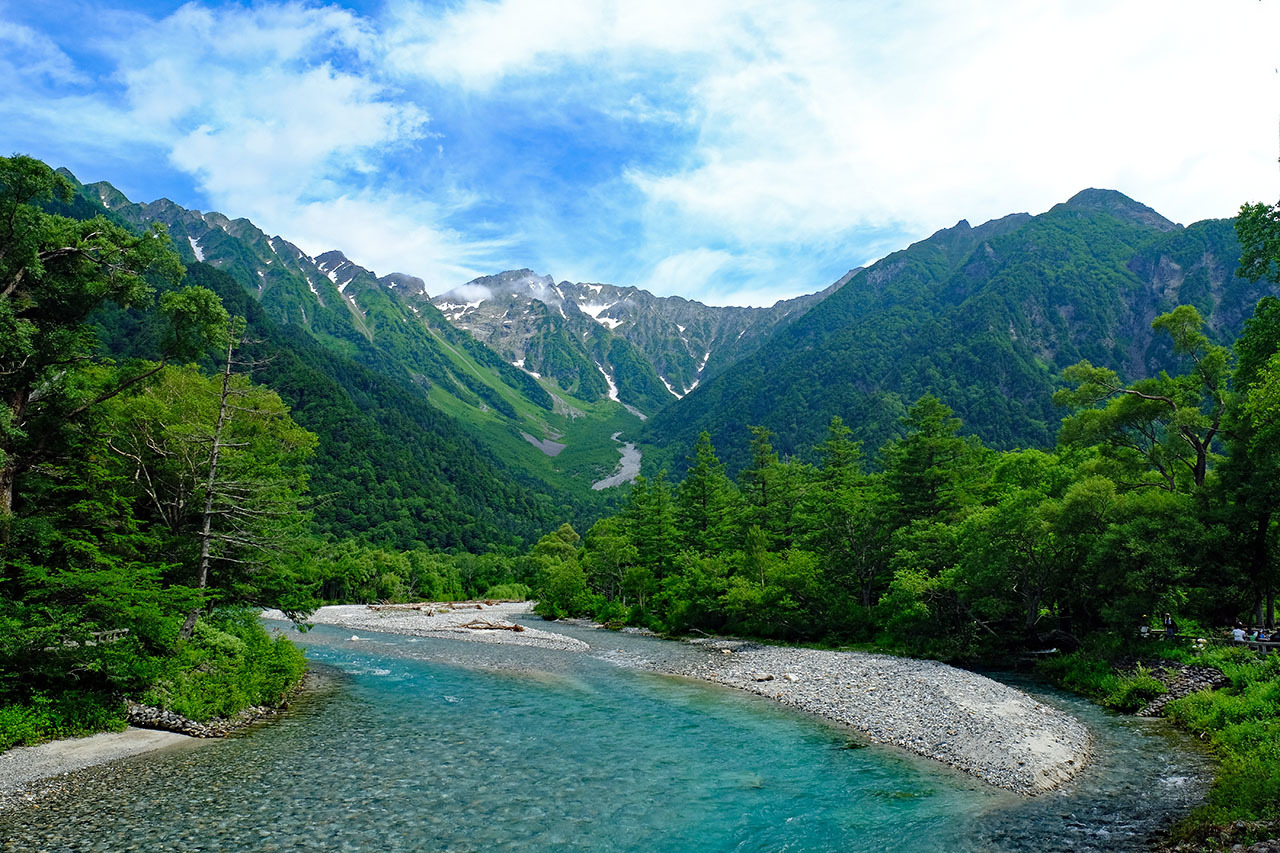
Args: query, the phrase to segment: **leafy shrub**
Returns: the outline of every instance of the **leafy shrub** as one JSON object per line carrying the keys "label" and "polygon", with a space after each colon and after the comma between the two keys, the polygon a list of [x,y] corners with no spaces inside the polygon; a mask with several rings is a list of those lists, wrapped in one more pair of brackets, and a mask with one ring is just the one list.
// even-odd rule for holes
{"label": "leafy shrub", "polygon": [[119,699],[104,694],[84,691],[65,691],[52,699],[42,694],[33,695],[27,702],[0,705],[0,751],[19,745],[31,745],[58,738],[82,736],[98,732],[123,730],[127,724],[123,704]]}
{"label": "leafy shrub", "polygon": [[514,582],[509,582],[490,586],[482,597],[486,599],[499,599],[523,601],[528,599],[531,591],[530,587],[526,584]]}
{"label": "leafy shrub", "polygon": [[197,721],[205,721],[217,716],[228,717],[249,706],[279,704],[305,671],[306,661],[302,653],[284,636],[270,637],[250,609],[224,609],[198,623],[191,639],[182,645],[157,683],[143,695],[143,702],[164,707]]}
{"label": "leafy shrub", "polygon": [[1132,712],[1141,708],[1158,696],[1168,692],[1166,686],[1140,666],[1133,676],[1113,676],[1109,690],[1102,700],[1102,704],[1126,712]]}
{"label": "leafy shrub", "polygon": [[594,620],[610,627],[620,626],[626,623],[630,616],[630,609],[618,600],[610,600],[602,596],[596,596],[597,601],[594,611]]}
{"label": "leafy shrub", "polygon": [[1220,667],[1231,680],[1231,686],[1221,690],[1195,693],[1169,703],[1166,709],[1168,716],[1193,733],[1210,738],[1220,757],[1219,771],[1207,803],[1196,812],[1182,828],[1182,835],[1194,835],[1205,828],[1238,821],[1280,820],[1280,720],[1275,712],[1280,705],[1280,656],[1270,655],[1263,659],[1245,649],[1227,649]]}

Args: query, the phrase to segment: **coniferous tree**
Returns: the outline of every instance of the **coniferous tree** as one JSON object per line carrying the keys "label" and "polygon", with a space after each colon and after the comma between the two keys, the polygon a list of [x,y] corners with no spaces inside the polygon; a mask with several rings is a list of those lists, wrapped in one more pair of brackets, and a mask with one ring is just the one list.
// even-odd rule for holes
{"label": "coniferous tree", "polygon": [[681,547],[703,553],[718,553],[731,547],[736,539],[740,499],[735,486],[725,473],[724,466],[716,456],[709,433],[702,432],[690,460],[691,464],[684,479],[675,490],[675,519],[679,530]]}

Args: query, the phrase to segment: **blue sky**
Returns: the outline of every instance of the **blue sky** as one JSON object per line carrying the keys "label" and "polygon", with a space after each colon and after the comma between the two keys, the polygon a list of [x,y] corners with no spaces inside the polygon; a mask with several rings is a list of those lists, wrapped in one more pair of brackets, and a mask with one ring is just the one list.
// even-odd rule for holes
{"label": "blue sky", "polygon": [[974,224],[1015,211],[1041,212],[1087,186],[1116,188],[1181,223],[1232,215],[1242,202],[1280,199],[1280,3],[1254,0],[925,0],[822,2],[811,0],[503,0],[220,3],[0,0],[0,149],[67,166],[84,181],[109,180],[136,201],[167,197],[189,207],[243,216],[315,253],[336,247],[374,271],[416,273],[435,294],[483,274],[524,266],[563,279],[632,285],[718,304],[762,304],[824,287],[847,271],[965,218]]}

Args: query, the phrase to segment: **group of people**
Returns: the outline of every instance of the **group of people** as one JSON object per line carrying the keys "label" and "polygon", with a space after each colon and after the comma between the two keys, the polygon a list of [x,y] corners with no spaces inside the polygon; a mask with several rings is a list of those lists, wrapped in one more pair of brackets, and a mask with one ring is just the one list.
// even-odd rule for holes
{"label": "group of people", "polygon": [[[1230,631],[1231,638],[1234,642],[1243,643],[1275,642],[1280,643],[1280,631],[1262,626],[1247,629],[1242,622],[1238,621]],[[1177,625],[1170,613],[1164,613],[1162,620],[1163,631],[1162,636],[1167,639],[1174,639],[1177,635]],[[1148,625],[1142,625],[1139,630],[1142,636],[1149,637],[1154,634]]]}
{"label": "group of people", "polygon": [[1270,642],[1277,636],[1275,630],[1261,627],[1246,629],[1242,623],[1238,621],[1231,631],[1232,639],[1236,642]]}
{"label": "group of people", "polygon": [[[1177,635],[1177,625],[1170,613],[1166,612],[1162,616],[1163,636],[1167,639],[1174,639]],[[1147,637],[1151,636],[1151,631],[1149,626],[1144,624],[1139,629],[1140,633],[1143,637]]]}

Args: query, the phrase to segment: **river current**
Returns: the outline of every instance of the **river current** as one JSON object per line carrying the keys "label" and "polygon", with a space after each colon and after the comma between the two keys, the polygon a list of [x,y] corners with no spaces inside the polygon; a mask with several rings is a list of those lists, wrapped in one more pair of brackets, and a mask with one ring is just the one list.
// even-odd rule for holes
{"label": "river current", "polygon": [[377,634],[320,626],[297,638],[325,677],[323,686],[300,699],[289,713],[236,738],[175,748],[80,772],[73,795],[0,815],[0,850],[664,851],[1021,851],[1146,849],[1152,833],[1198,804],[1210,773],[1204,757],[1162,722],[1115,716],[1070,697],[1022,683],[1018,685],[1080,717],[1095,733],[1096,755],[1081,776],[1063,790],[1030,799],[989,787],[965,774],[894,749],[864,744],[849,730],[788,710],[764,698],[714,685],[647,672],[635,663],[680,654],[684,646],[652,638],[555,626],[592,644],[589,654]]}

